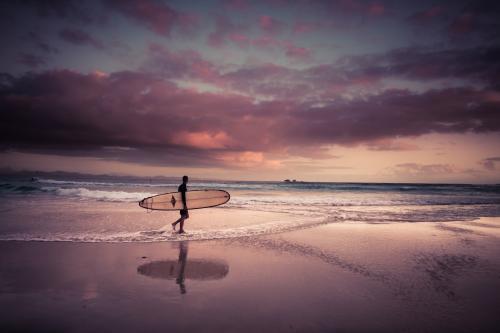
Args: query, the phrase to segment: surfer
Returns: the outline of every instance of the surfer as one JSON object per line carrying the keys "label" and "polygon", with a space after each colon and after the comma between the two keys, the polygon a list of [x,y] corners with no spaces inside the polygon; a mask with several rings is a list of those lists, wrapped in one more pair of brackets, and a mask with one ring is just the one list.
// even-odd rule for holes
{"label": "surfer", "polygon": [[183,228],[184,222],[184,220],[189,218],[188,209],[187,210],[186,199],[187,186],[188,180],[188,176],[183,176],[182,180],[183,182],[178,188],[178,192],[181,192],[183,207],[183,208],[180,212],[180,218],[172,224],[173,229],[175,232],[176,228],[176,224],[180,223],[180,228],[178,233],[180,234],[185,232]]}

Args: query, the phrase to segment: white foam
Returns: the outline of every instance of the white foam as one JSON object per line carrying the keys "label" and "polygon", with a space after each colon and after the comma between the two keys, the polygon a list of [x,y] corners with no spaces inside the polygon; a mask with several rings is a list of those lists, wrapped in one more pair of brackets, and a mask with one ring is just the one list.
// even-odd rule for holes
{"label": "white foam", "polygon": [[194,230],[181,235],[171,231],[159,230],[153,230],[133,232],[93,233],[74,233],[26,234],[10,234],[0,235],[0,241],[53,241],[76,242],[109,242],[113,243],[130,242],[156,242],[173,241],[196,240],[208,240],[225,239],[245,237],[277,233],[315,226],[328,223],[323,219],[316,218],[305,221],[299,221],[287,222],[281,221],[234,228],[207,230]]}
{"label": "white foam", "polygon": [[42,187],[42,190],[55,193],[57,195],[80,198],[97,200],[100,201],[123,202],[136,202],[141,200],[146,197],[154,195],[153,193],[137,192],[114,191],[92,190],[83,187],[77,188],[44,187]]}

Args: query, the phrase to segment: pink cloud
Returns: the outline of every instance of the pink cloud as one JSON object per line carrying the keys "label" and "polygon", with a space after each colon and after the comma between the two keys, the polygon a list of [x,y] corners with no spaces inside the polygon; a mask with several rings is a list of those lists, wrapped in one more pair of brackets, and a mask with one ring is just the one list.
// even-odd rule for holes
{"label": "pink cloud", "polygon": [[379,16],[379,15],[383,15],[385,12],[385,6],[382,4],[378,2],[372,2],[372,3],[368,5],[368,9],[367,10],[370,15]]}
{"label": "pink cloud", "polygon": [[254,39],[251,41],[252,45],[253,45],[263,50],[275,50],[276,48],[280,48],[284,46],[285,43],[282,41],[269,36],[266,36],[262,37],[258,37]]}
{"label": "pink cloud", "polygon": [[395,139],[382,139],[378,140],[374,140],[366,143],[368,149],[378,151],[399,151],[418,150],[419,148],[418,146],[409,142],[399,140]]}
{"label": "pink cloud", "polygon": [[[141,151],[158,151],[154,154],[163,163],[181,156],[197,163],[221,163],[211,151],[225,154],[235,164],[258,163],[266,152],[286,151],[291,147],[318,146],[335,144],[346,145],[371,143],[372,147],[387,149],[407,149],[408,145],[397,145],[388,140],[396,138],[412,137],[428,133],[455,133],[500,131],[500,120],[492,105],[481,104],[472,112],[465,106],[469,100],[481,100],[481,92],[474,89],[452,89],[436,90],[421,94],[413,94],[406,91],[386,91],[381,94],[352,99],[339,98],[320,107],[297,100],[278,100],[255,104],[253,98],[225,93],[203,93],[181,88],[152,74],[129,72],[112,73],[108,75],[84,74],[67,71],[51,71],[11,79],[9,84],[0,89],[0,108],[12,111],[0,114],[0,136],[4,144],[29,149],[50,149],[54,147],[69,151],[115,146],[135,148],[120,152],[119,157],[142,162]],[[411,172],[435,171],[440,168],[403,165]],[[306,155],[308,150],[294,149]]]}
{"label": "pink cloud", "polygon": [[199,24],[200,16],[195,14],[192,14],[180,13],[177,18],[177,23],[178,29],[182,34],[187,35],[193,35],[197,32],[199,28]]}
{"label": "pink cloud", "polygon": [[287,44],[289,45],[286,45],[286,56],[290,58],[303,61],[308,60],[310,60],[312,56],[312,52],[311,49],[303,47],[299,47],[295,45],[291,44]]}
{"label": "pink cloud", "polygon": [[245,151],[243,152],[225,152],[217,154],[217,159],[221,161],[225,165],[236,167],[245,168],[264,167],[274,169],[281,167],[281,162],[278,160],[270,160],[266,158],[264,152],[254,151]]}
{"label": "pink cloud", "polygon": [[[302,61],[312,60],[312,50],[308,48],[298,46],[288,40],[277,39],[269,35],[259,36],[261,37],[251,38],[243,33],[247,28],[241,25],[234,24],[227,17],[219,16],[216,20],[216,30],[210,34],[208,40],[209,45],[215,47],[219,47],[228,42],[235,43],[238,47],[245,48],[252,46],[262,50],[269,51],[282,50],[285,56],[291,59]],[[269,21],[267,16],[263,16],[264,25],[270,24],[273,25],[272,21]],[[272,29],[268,31],[273,31]]]}
{"label": "pink cloud", "polygon": [[250,45],[261,50],[266,51],[273,51],[282,50],[287,57],[292,58],[299,60],[308,60],[311,58],[312,52],[310,49],[301,47],[294,45],[291,41],[276,39],[269,36],[259,37],[252,39],[242,35],[237,34],[233,34],[228,36],[227,40],[232,42],[236,44],[241,47],[246,47]]}
{"label": "pink cloud", "polygon": [[225,131],[220,131],[212,133],[205,131],[201,131],[199,132],[183,132],[177,133],[172,137],[171,142],[182,146],[187,146],[202,149],[220,149],[227,148],[234,144],[232,139],[228,135]]}
{"label": "pink cloud", "polygon": [[247,28],[242,25],[233,23],[228,17],[224,16],[217,16],[215,22],[215,30],[209,34],[208,38],[208,42],[210,46],[215,47],[219,47],[225,44],[227,37],[230,36],[238,35],[244,32]]}
{"label": "pink cloud", "polygon": [[304,34],[308,33],[313,32],[321,28],[322,25],[318,23],[310,22],[297,22],[293,25],[293,29],[292,29],[294,34]]}
{"label": "pink cloud", "polygon": [[238,45],[238,46],[242,48],[246,48],[249,46],[250,42],[250,38],[245,35],[237,33],[233,33],[228,35],[228,40]]}
{"label": "pink cloud", "polygon": [[172,51],[159,44],[151,43],[149,46],[149,59],[143,66],[143,70],[150,72],[154,72],[170,78],[189,78],[216,83],[220,81],[220,77],[217,68],[211,63],[203,59],[199,53],[192,50]]}
{"label": "pink cloud", "polygon": [[278,33],[282,31],[284,27],[284,23],[273,18],[270,16],[264,15],[259,17],[259,26],[261,30],[267,34],[269,34],[273,35]]}
{"label": "pink cloud", "polygon": [[489,157],[491,158],[487,158],[480,161],[480,164],[486,169],[490,171],[492,171],[496,170],[496,164],[499,163],[500,163],[500,157]]}

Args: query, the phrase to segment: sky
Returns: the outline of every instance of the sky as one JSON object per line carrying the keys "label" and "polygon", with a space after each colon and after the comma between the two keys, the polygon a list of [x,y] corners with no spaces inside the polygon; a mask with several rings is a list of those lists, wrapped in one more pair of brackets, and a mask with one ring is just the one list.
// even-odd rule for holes
{"label": "sky", "polygon": [[53,0],[7,0],[0,3],[0,171],[63,171],[96,174],[151,176],[177,176],[186,174],[198,178],[245,180],[282,180],[366,182],[500,183],[500,2],[492,1],[253,0],[207,0],[203,1],[117,0],[85,1]]}

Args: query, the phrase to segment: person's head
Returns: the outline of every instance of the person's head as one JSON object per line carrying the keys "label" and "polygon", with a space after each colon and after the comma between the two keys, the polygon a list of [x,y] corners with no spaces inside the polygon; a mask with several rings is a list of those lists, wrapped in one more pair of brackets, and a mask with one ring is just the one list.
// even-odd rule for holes
{"label": "person's head", "polygon": [[184,183],[188,183],[188,175],[187,177],[186,175],[182,177],[183,184]]}

